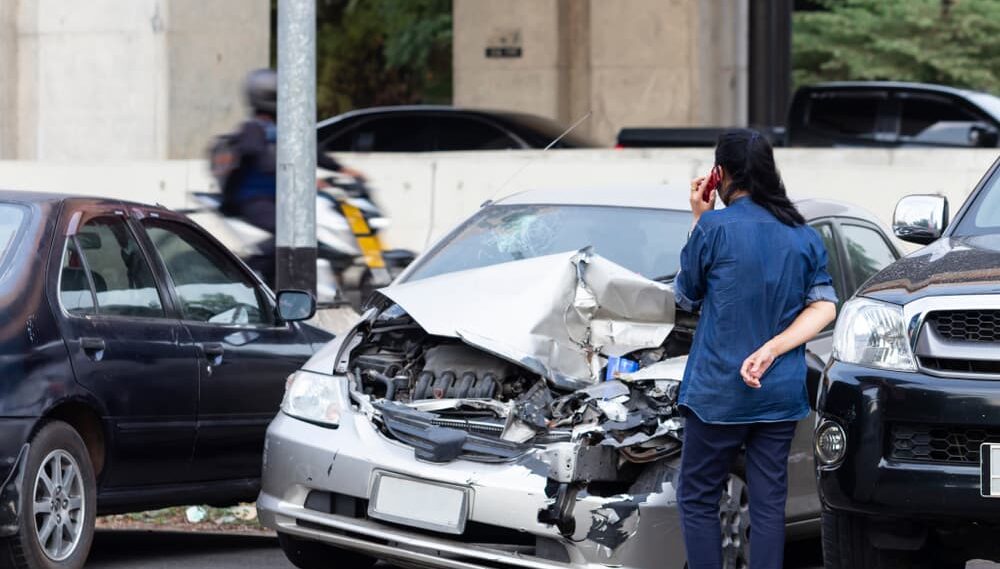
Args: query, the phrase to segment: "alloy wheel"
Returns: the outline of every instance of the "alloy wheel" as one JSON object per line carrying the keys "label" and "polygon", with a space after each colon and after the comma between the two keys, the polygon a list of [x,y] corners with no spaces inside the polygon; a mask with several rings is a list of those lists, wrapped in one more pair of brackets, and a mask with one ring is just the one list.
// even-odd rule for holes
{"label": "alloy wheel", "polygon": [[79,464],[68,452],[58,449],[48,454],[43,460],[36,475],[33,487],[33,517],[35,530],[39,545],[46,556],[56,562],[65,560],[73,554],[83,534],[85,515],[85,505],[83,485]]}
{"label": "alloy wheel", "polygon": [[749,496],[747,486],[740,477],[731,474],[724,488],[722,499],[720,503],[720,518],[722,534],[723,564],[724,569],[746,569],[749,565],[749,535],[750,529],[749,506]]}

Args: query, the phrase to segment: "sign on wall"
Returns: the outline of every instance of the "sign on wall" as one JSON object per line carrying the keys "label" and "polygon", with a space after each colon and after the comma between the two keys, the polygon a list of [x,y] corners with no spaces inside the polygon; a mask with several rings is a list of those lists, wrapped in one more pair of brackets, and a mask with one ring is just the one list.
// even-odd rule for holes
{"label": "sign on wall", "polygon": [[519,29],[495,30],[487,40],[487,45],[485,49],[485,56],[488,58],[520,58],[522,55],[522,41],[521,32]]}

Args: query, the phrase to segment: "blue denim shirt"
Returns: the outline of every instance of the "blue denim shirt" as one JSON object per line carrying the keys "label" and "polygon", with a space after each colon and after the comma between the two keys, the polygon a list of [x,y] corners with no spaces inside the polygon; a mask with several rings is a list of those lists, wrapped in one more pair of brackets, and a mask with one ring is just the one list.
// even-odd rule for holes
{"label": "blue denim shirt", "polygon": [[826,269],[827,259],[825,248],[818,234],[808,225],[792,227],[784,224],[748,197],[741,197],[724,209],[706,212],[701,216],[681,254],[681,270],[675,281],[675,297],[680,308],[693,312],[700,308],[700,317],[680,391],[679,402],[707,423],[736,423],[770,422],[802,419],[809,414],[804,346],[778,357],[761,379],[761,389],[746,386],[739,373],[743,361],[766,342],[787,328],[808,304],[819,300],[836,301],[832,280]]}

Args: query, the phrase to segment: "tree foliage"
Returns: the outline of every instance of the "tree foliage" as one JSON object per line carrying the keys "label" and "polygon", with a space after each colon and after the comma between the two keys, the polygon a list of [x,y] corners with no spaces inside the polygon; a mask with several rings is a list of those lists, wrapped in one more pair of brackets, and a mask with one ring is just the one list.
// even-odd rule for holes
{"label": "tree foliage", "polygon": [[793,17],[793,77],[796,85],[833,80],[895,80],[929,82],[1000,93],[1000,0],[814,0],[820,9],[796,12]]}
{"label": "tree foliage", "polygon": [[452,12],[451,0],[317,0],[317,110],[320,119],[355,108],[380,105],[438,102],[451,102],[451,64]]}

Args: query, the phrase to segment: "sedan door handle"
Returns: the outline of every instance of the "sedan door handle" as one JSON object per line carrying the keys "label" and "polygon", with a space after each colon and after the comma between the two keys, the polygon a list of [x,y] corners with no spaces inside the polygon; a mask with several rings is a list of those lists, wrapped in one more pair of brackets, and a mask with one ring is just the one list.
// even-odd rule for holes
{"label": "sedan door handle", "polygon": [[87,337],[80,338],[80,343],[83,350],[87,352],[98,352],[106,349],[106,342],[101,338]]}
{"label": "sedan door handle", "polygon": [[[220,343],[216,343],[204,343],[200,345],[205,355],[211,359],[220,360],[224,353],[224,346]],[[217,361],[212,363],[219,363]]]}

